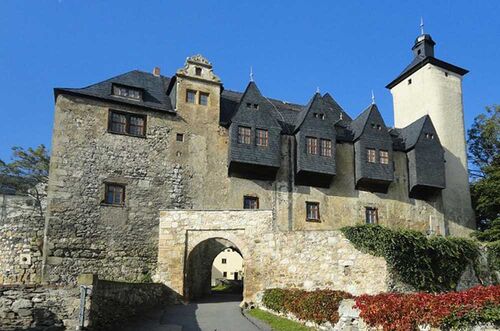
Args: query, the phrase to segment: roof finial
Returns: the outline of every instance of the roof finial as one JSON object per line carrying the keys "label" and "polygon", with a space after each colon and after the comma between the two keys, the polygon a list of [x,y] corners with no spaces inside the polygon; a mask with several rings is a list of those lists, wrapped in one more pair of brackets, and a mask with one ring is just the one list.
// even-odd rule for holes
{"label": "roof finial", "polygon": [[316,93],[320,94],[320,90],[319,85],[316,90]]}
{"label": "roof finial", "polygon": [[375,98],[373,90],[371,91],[372,105],[375,104]]}
{"label": "roof finial", "polygon": [[253,68],[251,65],[250,70],[250,82],[253,82],[254,81],[253,72]]}
{"label": "roof finial", "polygon": [[420,25],[421,35],[424,35],[424,24],[423,17],[421,17]]}

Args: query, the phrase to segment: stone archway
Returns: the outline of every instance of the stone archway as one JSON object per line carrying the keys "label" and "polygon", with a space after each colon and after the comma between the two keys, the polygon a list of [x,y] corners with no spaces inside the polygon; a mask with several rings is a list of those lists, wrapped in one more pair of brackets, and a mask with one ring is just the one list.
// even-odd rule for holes
{"label": "stone archway", "polygon": [[184,291],[184,297],[190,300],[199,298],[211,294],[211,281],[212,265],[215,258],[223,251],[228,248],[231,248],[239,253],[243,258],[243,256],[239,248],[232,242],[224,238],[210,238],[201,242],[191,250],[187,257],[186,269],[185,274],[186,275]]}
{"label": "stone archway", "polygon": [[263,288],[263,269],[269,262],[265,259],[270,259],[272,254],[267,250],[274,241],[272,226],[273,214],[271,210],[238,210],[226,211],[204,210],[169,210],[160,212],[160,217],[158,263],[156,280],[165,284],[187,300],[191,299],[194,288],[194,297],[203,293],[203,283],[207,279],[203,276],[198,284],[193,285],[192,280],[189,275],[189,258],[191,253],[197,254],[195,248],[199,245],[217,239],[215,246],[219,245],[223,246],[229,243],[238,249],[245,261],[245,283],[243,297],[243,301],[253,301],[255,294]]}

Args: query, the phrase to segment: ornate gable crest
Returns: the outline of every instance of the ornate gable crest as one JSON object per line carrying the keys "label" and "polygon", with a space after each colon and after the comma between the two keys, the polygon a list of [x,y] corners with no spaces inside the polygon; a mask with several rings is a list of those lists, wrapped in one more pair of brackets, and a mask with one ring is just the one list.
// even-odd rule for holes
{"label": "ornate gable crest", "polygon": [[187,58],[184,67],[177,70],[177,75],[179,76],[190,77],[198,79],[205,80],[217,83],[220,83],[221,81],[219,77],[213,73],[212,64],[205,57],[200,54],[198,54]]}

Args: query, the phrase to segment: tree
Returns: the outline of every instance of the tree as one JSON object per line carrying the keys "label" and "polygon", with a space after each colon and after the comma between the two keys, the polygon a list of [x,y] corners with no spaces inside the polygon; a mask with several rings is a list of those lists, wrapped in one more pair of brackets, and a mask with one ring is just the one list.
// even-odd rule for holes
{"label": "tree", "polygon": [[485,230],[494,227],[500,226],[500,221],[494,221],[500,217],[500,105],[486,107],[486,113],[478,115],[475,119],[471,128],[468,132],[469,156],[473,168],[471,171],[471,191],[473,206],[476,213],[476,220],[479,230]]}
{"label": "tree", "polygon": [[46,148],[43,144],[34,149],[30,147],[26,150],[20,147],[12,147],[12,160],[10,163],[0,160],[0,186],[14,190],[17,193],[26,194],[32,197],[37,201],[37,205],[42,213],[42,200],[45,194],[44,187],[48,183],[49,165],[50,157]]}

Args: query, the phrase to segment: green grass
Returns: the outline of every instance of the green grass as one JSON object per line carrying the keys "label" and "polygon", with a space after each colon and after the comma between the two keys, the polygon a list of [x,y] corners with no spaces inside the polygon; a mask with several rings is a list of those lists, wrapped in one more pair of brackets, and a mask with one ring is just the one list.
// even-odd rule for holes
{"label": "green grass", "polygon": [[305,326],[297,322],[289,320],[285,318],[277,316],[271,313],[258,309],[252,309],[247,312],[251,316],[265,322],[275,331],[310,331],[315,329]]}

